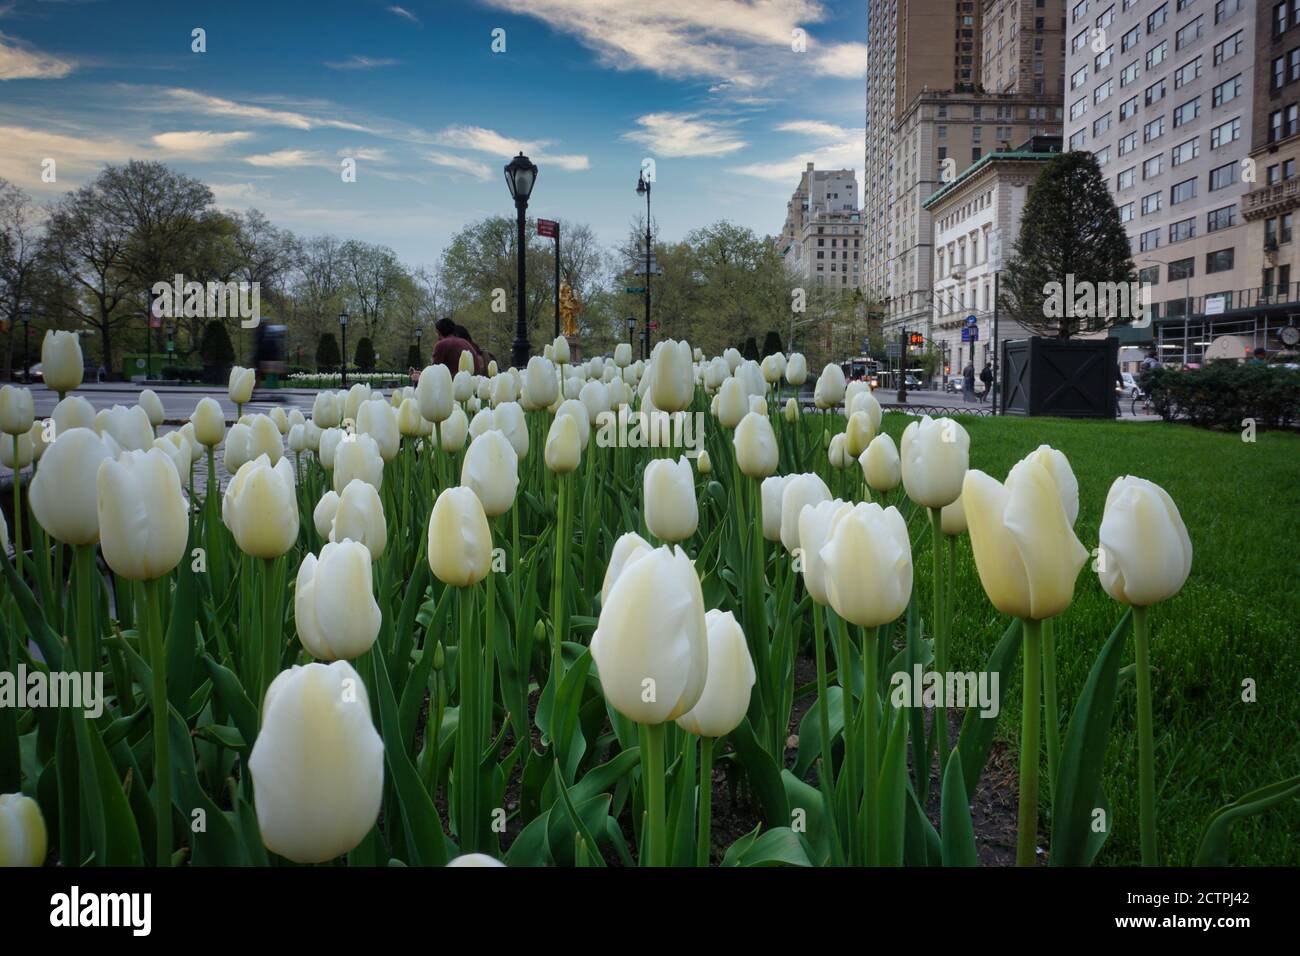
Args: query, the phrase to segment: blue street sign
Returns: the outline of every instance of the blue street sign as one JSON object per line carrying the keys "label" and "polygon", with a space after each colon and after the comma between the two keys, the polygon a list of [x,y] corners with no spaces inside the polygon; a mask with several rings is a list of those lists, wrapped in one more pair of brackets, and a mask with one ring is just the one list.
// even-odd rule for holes
{"label": "blue street sign", "polygon": [[976,315],[972,314],[973,315],[968,315],[965,319],[965,326],[975,326],[978,320]]}
{"label": "blue street sign", "polygon": [[979,340],[979,330],[977,326],[967,326],[962,328],[962,337],[961,339],[963,343],[971,342],[975,342]]}

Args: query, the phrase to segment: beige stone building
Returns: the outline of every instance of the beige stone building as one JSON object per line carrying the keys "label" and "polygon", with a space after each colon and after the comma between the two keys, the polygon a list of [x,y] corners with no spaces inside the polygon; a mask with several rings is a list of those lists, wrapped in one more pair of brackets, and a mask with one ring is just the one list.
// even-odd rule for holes
{"label": "beige stone building", "polygon": [[799,184],[787,205],[787,217],[780,236],[776,238],[777,249],[792,275],[810,288],[814,286],[851,291],[859,287],[862,258],[862,219],[858,204],[856,172],[851,169],[815,170],[813,163],[808,163]]}

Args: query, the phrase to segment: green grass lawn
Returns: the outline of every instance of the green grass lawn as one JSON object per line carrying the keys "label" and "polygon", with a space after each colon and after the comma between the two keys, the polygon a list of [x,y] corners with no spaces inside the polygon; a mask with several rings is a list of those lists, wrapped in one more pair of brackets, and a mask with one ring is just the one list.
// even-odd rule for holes
{"label": "green grass lawn", "polygon": [[[1293,534],[1300,519],[1300,435],[1260,432],[1255,443],[1244,443],[1238,433],[1214,433],[1182,425],[1046,419],[958,417],[971,436],[970,465],[1002,481],[1015,462],[1044,442],[1067,454],[1078,480],[1081,505],[1075,533],[1089,550],[1096,547],[1107,489],[1117,476],[1132,474],[1158,483],[1173,497],[1187,526],[1195,552],[1191,575],[1180,594],[1151,613],[1159,849],[1163,864],[1190,865],[1206,819],[1218,807],[1253,789],[1300,772],[1300,586],[1300,540]],[[1072,606],[1056,620],[1062,732],[1097,653],[1125,609],[1103,591],[1089,562],[1080,574]],[[1139,859],[1135,687],[1130,679],[1119,690],[1104,783],[1113,810],[1112,835],[1097,862],[1112,865],[1136,864]],[[1008,622],[991,606],[980,585],[966,536],[959,544],[957,605],[951,650],[954,670],[978,670]],[[1293,800],[1263,815],[1235,824],[1230,860],[1235,864],[1300,865],[1300,801]],[[999,733],[1015,748],[1020,724],[1020,680],[1018,675],[1006,688]],[[915,550],[919,603],[929,608],[930,562],[927,529]],[[898,440],[910,417],[887,413],[883,427]],[[1243,680],[1254,680],[1257,703],[1243,703]],[[1050,815],[1044,775],[1043,812]],[[1134,658],[1130,636],[1126,660]]]}

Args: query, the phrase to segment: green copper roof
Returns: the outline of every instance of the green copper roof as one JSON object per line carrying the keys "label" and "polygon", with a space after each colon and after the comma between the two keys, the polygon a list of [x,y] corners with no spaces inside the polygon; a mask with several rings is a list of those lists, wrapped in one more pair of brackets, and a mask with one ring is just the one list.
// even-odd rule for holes
{"label": "green copper roof", "polygon": [[1059,152],[1006,151],[989,153],[978,160],[961,173],[955,180],[946,184],[922,203],[923,208],[928,208],[947,193],[954,189],[987,165],[995,161],[1033,161],[1044,162],[1063,155]]}

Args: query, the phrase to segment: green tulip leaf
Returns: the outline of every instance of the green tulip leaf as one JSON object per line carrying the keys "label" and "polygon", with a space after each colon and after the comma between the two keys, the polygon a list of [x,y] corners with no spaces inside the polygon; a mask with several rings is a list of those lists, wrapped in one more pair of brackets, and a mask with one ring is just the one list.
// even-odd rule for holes
{"label": "green tulip leaf", "polygon": [[1228,853],[1230,846],[1231,828],[1238,820],[1261,813],[1294,796],[1300,796],[1300,774],[1250,792],[1216,811],[1207,821],[1194,862],[1196,866],[1228,866]]}
{"label": "green tulip leaf", "polygon": [[954,751],[950,756],[943,776],[940,809],[942,862],[944,866],[976,867],[979,863],[968,795],[965,786],[964,774],[959,751]]}
{"label": "green tulip leaf", "polygon": [[[981,716],[980,708],[971,707],[966,710],[956,747],[961,755],[965,792],[969,795],[975,792],[987,761],[997,726],[997,718]],[[998,674],[999,700],[997,713],[1001,712],[1022,640],[1022,621],[1014,619],[988,657],[985,667],[987,674]]]}

